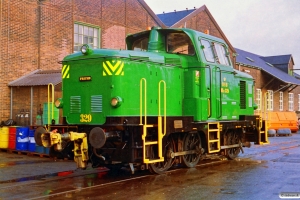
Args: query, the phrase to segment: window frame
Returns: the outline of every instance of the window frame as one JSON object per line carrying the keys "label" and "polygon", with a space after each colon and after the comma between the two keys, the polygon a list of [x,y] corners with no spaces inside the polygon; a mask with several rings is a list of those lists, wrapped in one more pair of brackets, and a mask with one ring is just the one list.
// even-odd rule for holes
{"label": "window frame", "polygon": [[[93,49],[100,48],[101,42],[100,44],[101,36],[101,30],[99,26],[94,25],[86,23],[80,22],[74,22],[73,27],[73,52],[79,52],[82,45],[85,44],[89,44],[91,45]],[[87,27],[88,34],[85,36],[84,30],[85,32],[85,27]],[[90,38],[93,38],[93,46],[89,41]],[[93,35],[90,35],[90,29],[92,29],[93,31]],[[87,43],[84,42],[85,37],[88,37],[87,38]],[[94,32],[94,28],[95,29],[97,30],[97,33]],[[78,26],[78,30],[74,30],[76,29],[76,26]],[[80,31],[80,27],[82,27],[82,31]],[[76,34],[78,38],[76,42]],[[95,43],[95,39],[96,41],[96,46]],[[80,38],[81,35],[81,40]]]}
{"label": "window frame", "polygon": [[[201,48],[204,55],[204,57],[206,61],[211,63],[215,63],[215,53],[213,47],[213,45],[209,40],[203,39],[200,40],[201,46]],[[209,45],[209,47],[207,48],[207,47],[204,43],[203,45],[203,41],[207,42]],[[211,54],[209,55],[205,53],[208,52],[208,53],[211,52]],[[207,60],[211,58],[212,58],[212,60]],[[204,50],[204,49],[208,48],[207,49],[209,50]],[[210,58],[207,57],[210,56]]]}
{"label": "window frame", "polygon": [[[196,50],[193,42],[190,37],[186,33],[182,32],[171,32],[167,34],[165,38],[166,38],[166,52],[170,54],[177,54],[189,56],[195,56],[196,54]],[[186,42],[185,44],[180,46],[181,45],[176,46],[177,45],[172,46],[173,48],[169,48],[171,47],[171,42],[175,43],[176,44],[174,41],[179,41],[177,40],[176,40],[170,35],[175,34],[181,35],[186,38],[182,38],[185,40],[179,40]],[[177,47],[175,48],[173,47]],[[191,47],[193,48],[190,48]],[[179,50],[181,51],[178,51]],[[191,52],[193,53],[190,53]]]}
{"label": "window frame", "polygon": [[283,92],[279,92],[279,111],[283,111]]}
{"label": "window frame", "polygon": [[261,89],[257,88],[256,91],[256,95],[255,93],[256,99],[256,103],[258,107],[257,106],[257,110],[260,110],[258,111],[262,110],[262,103],[261,99],[262,93]]}
{"label": "window frame", "polygon": [[267,90],[267,111],[273,111],[273,107],[274,109],[273,105],[273,101],[274,95],[273,94],[273,90]]}
{"label": "window frame", "polygon": [[294,93],[287,93],[289,94],[288,99],[288,106],[289,104],[288,109],[290,111],[294,111]]}
{"label": "window frame", "polygon": [[213,44],[215,51],[216,56],[217,60],[216,58],[217,63],[222,64],[220,65],[230,66],[230,62],[227,54],[228,54],[224,45],[220,43],[214,42],[213,43]]}

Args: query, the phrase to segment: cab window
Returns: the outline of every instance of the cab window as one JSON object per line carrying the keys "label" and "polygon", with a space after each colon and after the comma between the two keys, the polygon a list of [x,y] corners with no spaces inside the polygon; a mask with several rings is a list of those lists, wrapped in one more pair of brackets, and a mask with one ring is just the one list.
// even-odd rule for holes
{"label": "cab window", "polygon": [[214,56],[212,46],[209,41],[201,39],[202,48],[206,61],[210,62],[214,62],[215,60],[214,61]]}
{"label": "cab window", "polygon": [[217,62],[224,65],[229,65],[229,61],[227,52],[226,51],[224,46],[218,43],[214,43],[215,50],[217,55]]}
{"label": "cab window", "polygon": [[169,33],[167,36],[167,52],[170,53],[178,54],[193,55],[195,54],[195,51],[194,46],[189,36],[184,33]]}
{"label": "cab window", "polygon": [[147,51],[148,47],[148,42],[149,38],[147,37],[143,37],[145,38],[141,38],[135,41],[134,42],[132,46],[132,50],[139,51]]}

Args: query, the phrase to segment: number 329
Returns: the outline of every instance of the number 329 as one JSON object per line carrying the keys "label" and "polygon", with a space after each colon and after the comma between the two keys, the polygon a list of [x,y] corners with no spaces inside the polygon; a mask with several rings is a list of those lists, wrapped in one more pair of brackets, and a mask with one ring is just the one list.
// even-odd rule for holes
{"label": "number 329", "polygon": [[86,123],[87,122],[91,122],[92,121],[92,117],[91,114],[81,114],[80,117],[80,122]]}

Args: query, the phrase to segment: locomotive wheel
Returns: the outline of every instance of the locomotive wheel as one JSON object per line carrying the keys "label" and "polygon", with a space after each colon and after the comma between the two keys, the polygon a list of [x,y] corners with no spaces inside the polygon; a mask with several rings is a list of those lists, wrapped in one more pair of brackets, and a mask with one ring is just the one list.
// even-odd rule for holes
{"label": "locomotive wheel", "polygon": [[[161,174],[168,170],[172,165],[174,160],[175,159],[171,157],[171,155],[174,151],[174,142],[172,138],[170,137],[168,137],[164,151],[164,161],[162,162],[152,163],[149,165],[149,169],[151,173],[154,173]],[[153,159],[157,154],[157,146],[151,146],[151,152]]]}
{"label": "locomotive wheel", "polygon": [[34,137],[35,141],[38,146],[43,146],[41,135],[44,133],[48,133],[47,132],[44,127],[39,127],[35,130]]}
{"label": "locomotive wheel", "polygon": [[[230,160],[234,160],[238,155],[240,152],[240,147],[234,147],[236,148],[231,148],[227,149],[227,156]],[[230,133],[228,137],[227,142],[229,145],[238,144],[240,143],[240,140],[238,134],[234,133]]]}
{"label": "locomotive wheel", "polygon": [[[197,152],[202,148],[201,145],[201,139],[199,133],[189,133],[184,136],[183,145],[183,151],[196,150]],[[201,157],[201,154],[197,153],[195,154],[191,154],[183,155],[182,158],[183,162],[186,167],[195,167],[199,161]]]}

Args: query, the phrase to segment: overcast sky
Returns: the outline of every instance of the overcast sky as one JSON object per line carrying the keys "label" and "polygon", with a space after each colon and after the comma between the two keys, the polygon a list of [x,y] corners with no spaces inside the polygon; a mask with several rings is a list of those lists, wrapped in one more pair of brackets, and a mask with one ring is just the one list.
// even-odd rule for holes
{"label": "overcast sky", "polygon": [[[300,0],[144,0],[152,9],[156,14],[160,14],[164,12],[174,12],[174,10],[180,11],[181,10],[197,8],[206,5],[208,9],[228,39],[233,46],[240,49],[263,56],[268,56],[292,54],[295,64],[295,68],[300,69]],[[298,72],[296,73],[300,74],[300,70],[295,72]]]}

